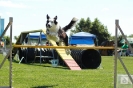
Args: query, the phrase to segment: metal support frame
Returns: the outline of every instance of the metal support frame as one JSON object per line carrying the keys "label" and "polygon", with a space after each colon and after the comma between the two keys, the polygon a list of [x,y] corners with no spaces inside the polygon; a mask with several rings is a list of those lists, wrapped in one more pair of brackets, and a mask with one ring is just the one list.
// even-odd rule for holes
{"label": "metal support frame", "polygon": [[5,87],[7,86],[3,87],[0,87],[1,88],[12,88],[12,29],[13,17],[10,17],[9,20],[9,22],[4,31],[0,37],[0,39],[4,36],[9,27],[10,27],[10,49],[8,53],[5,57],[1,64],[0,65],[0,69],[2,67],[5,61],[9,56],[10,54],[10,58],[9,61],[10,59],[9,66],[9,86]]}
{"label": "metal support frame", "polygon": [[[40,36],[39,41],[40,41],[40,45],[42,45],[42,32],[40,32]],[[42,51],[40,47],[40,65],[42,62],[41,63],[42,58]]]}
{"label": "metal support frame", "polygon": [[[9,71],[10,69],[9,80],[9,87],[12,88],[12,24],[10,26],[10,64]],[[11,16],[9,20],[11,23],[13,22],[13,18]]]}
{"label": "metal support frame", "polygon": [[118,34],[118,28],[119,30],[127,43],[132,53],[133,51],[133,49],[129,43],[122,30],[119,25],[119,20],[115,20],[115,52],[114,65],[114,88],[117,88],[117,83],[116,85],[117,81],[117,58],[118,58],[123,67],[129,78],[132,84],[133,84],[133,79],[128,71],[128,70],[125,65],[117,51],[117,46],[118,48],[117,43],[117,36],[118,38],[117,32]]}

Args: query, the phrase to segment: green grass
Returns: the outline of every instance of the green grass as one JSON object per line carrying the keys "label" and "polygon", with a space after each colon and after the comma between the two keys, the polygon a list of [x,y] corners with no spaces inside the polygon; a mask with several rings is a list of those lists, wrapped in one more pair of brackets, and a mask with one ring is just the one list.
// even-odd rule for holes
{"label": "green grass", "polygon": [[[12,65],[13,70],[12,75],[13,73],[12,80],[13,80],[12,84],[14,88],[113,88],[114,86],[114,64],[113,56],[104,56],[106,57],[102,57],[102,62],[101,67],[104,69],[86,69],[79,71],[74,71],[70,70],[66,67],[59,66],[57,67],[52,67],[51,64],[42,64],[40,65],[39,63],[29,64],[18,64],[17,62],[13,62]],[[0,70],[0,86],[9,86],[9,62],[7,59],[3,66]],[[133,57],[122,57],[122,59],[127,67],[130,73],[133,74],[133,69],[132,71],[133,65],[132,66],[133,61]],[[122,66],[118,60],[118,74],[126,74]],[[0,57],[0,64],[4,58],[1,54]]]}

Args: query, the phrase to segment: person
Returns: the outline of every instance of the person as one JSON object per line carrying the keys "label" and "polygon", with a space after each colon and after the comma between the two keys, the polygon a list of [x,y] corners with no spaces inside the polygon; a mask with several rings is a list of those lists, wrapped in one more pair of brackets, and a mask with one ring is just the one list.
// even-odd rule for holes
{"label": "person", "polygon": [[126,42],[122,45],[121,49],[122,47],[122,52],[125,52],[126,56],[130,55],[129,54],[129,50],[128,52],[129,48],[127,42]]}
{"label": "person", "polygon": [[121,48],[124,49],[128,49],[128,45],[126,41],[122,46]]}

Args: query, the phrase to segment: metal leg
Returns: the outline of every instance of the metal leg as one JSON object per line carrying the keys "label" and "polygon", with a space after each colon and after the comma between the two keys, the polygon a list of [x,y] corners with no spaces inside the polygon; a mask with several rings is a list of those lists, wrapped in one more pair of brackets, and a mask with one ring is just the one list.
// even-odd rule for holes
{"label": "metal leg", "polygon": [[24,58],[25,57],[22,57],[19,63],[20,64]]}

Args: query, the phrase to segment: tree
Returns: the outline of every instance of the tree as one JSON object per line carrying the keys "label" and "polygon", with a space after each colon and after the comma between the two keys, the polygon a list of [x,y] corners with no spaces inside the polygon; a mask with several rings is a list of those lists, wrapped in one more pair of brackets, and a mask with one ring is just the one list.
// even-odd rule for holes
{"label": "tree", "polygon": [[[6,45],[9,45],[10,43],[10,36],[4,36],[3,38],[5,42],[6,40]],[[20,36],[14,36],[14,38],[16,41],[19,37]]]}
{"label": "tree", "polygon": [[14,36],[14,39],[17,41],[19,37],[20,36]]}
{"label": "tree", "polygon": [[127,37],[133,37],[133,34],[131,34]]}
{"label": "tree", "polygon": [[92,26],[90,18],[88,17],[86,20],[83,18],[82,17],[79,23],[76,24],[78,25],[76,25],[74,30],[71,30],[70,36],[71,35],[74,33],[81,32],[81,31],[88,32],[91,30],[91,26]]}
{"label": "tree", "polygon": [[4,36],[4,38],[6,41],[6,45],[9,45],[10,43],[10,37],[8,36]]}
{"label": "tree", "polygon": [[81,31],[86,32],[88,32],[96,35],[98,40],[98,45],[100,45],[103,41],[108,40],[110,40],[111,35],[108,31],[107,27],[102,24],[101,23],[97,18],[93,21],[95,22],[91,22],[90,18],[88,17],[86,20],[83,18],[82,17],[79,23],[78,22],[74,30],[71,30],[71,34],[76,33]]}
{"label": "tree", "polygon": [[108,31],[107,27],[102,24],[101,23],[97,18],[93,21],[95,22],[92,22],[92,27],[90,33],[95,34],[97,37],[98,41],[98,45],[100,45],[103,41],[108,40],[110,40],[110,36],[111,36]]}

